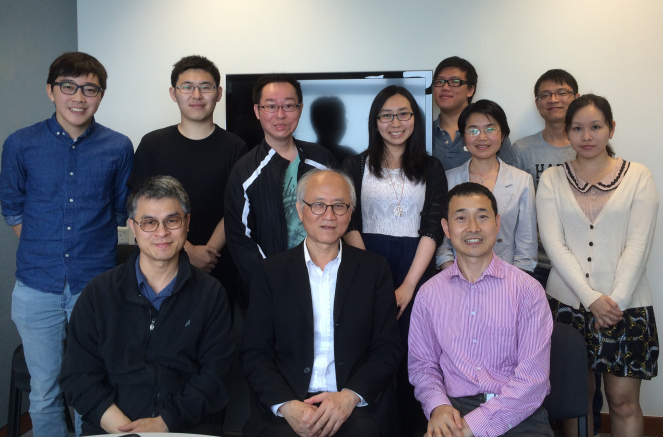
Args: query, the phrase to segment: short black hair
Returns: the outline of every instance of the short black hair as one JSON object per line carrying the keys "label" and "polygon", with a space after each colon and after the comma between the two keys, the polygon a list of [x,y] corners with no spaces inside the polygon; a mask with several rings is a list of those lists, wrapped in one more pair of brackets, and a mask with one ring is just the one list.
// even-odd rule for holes
{"label": "short black hair", "polygon": [[559,69],[552,69],[542,74],[536,82],[534,88],[534,97],[538,96],[539,92],[539,88],[541,84],[545,81],[552,81],[560,85],[566,85],[570,86],[574,94],[578,94],[578,86],[577,82],[573,76],[565,70]]}
{"label": "short black hair", "polygon": [[449,190],[445,198],[446,218],[448,222],[450,213],[449,207],[451,200],[455,197],[486,196],[490,200],[495,216],[498,215],[497,201],[492,192],[486,187],[484,185],[472,182],[467,182],[457,185],[450,190]]}
{"label": "short black hair", "polygon": [[[591,94],[586,94],[574,100],[570,103],[565,116],[565,131],[568,133],[571,127],[574,115],[581,109],[587,106],[594,105],[603,115],[606,123],[611,132],[613,129],[613,116],[610,104],[606,98],[599,96],[589,93]],[[610,157],[614,157],[615,153],[614,150],[610,144],[608,144],[606,150]]]}
{"label": "short black hair", "polygon": [[176,87],[179,76],[186,71],[192,69],[205,71],[212,75],[216,86],[220,87],[220,72],[213,62],[204,56],[196,55],[193,55],[184,57],[174,64],[174,67],[171,74],[171,83],[172,87]]}
{"label": "short black hair", "polygon": [[252,99],[254,104],[259,104],[262,96],[262,91],[267,84],[274,83],[288,83],[293,86],[296,92],[298,103],[302,103],[303,99],[301,85],[293,75],[282,73],[273,73],[259,77],[254,86],[252,92]]}
{"label": "short black hair", "polygon": [[435,79],[443,69],[450,67],[455,67],[466,73],[466,78],[468,87],[474,87],[474,92],[472,96],[468,97],[468,104],[471,103],[473,98],[476,93],[476,89],[478,80],[478,76],[476,70],[470,62],[457,56],[453,56],[445,59],[440,62],[436,68],[433,75],[433,79]]}
{"label": "short black hair", "polygon": [[506,115],[503,109],[496,103],[486,99],[482,99],[465,107],[459,116],[458,121],[458,127],[461,134],[464,134],[467,123],[467,120],[472,113],[479,113],[492,116],[498,123],[504,139],[510,135],[510,129],[508,124]]}
{"label": "short black hair", "polygon": [[97,59],[90,55],[82,52],[69,52],[63,54],[54,60],[49,69],[47,84],[52,85],[58,77],[74,77],[85,76],[92,74],[98,78],[100,87],[106,91],[107,77],[107,73],[103,65]]}

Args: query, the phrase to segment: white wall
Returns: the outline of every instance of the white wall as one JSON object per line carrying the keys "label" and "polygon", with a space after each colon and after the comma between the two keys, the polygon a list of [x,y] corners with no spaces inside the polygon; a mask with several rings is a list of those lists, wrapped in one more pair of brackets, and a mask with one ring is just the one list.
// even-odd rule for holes
{"label": "white wall", "polygon": [[[659,21],[663,13],[663,2],[602,0],[469,0],[465,1],[401,0],[283,0],[276,2],[249,0],[161,0],[157,1],[119,0],[78,0],[78,48],[97,57],[109,69],[109,88],[97,117],[101,123],[129,135],[136,146],[144,133],[179,121],[179,112],[168,94],[171,65],[184,55],[201,54],[212,59],[223,73],[362,71],[398,69],[434,69],[440,59],[457,54],[473,62],[479,74],[477,98],[489,98],[501,104],[509,117],[512,141],[543,128],[533,101],[533,85],[539,75],[551,68],[565,68],[578,79],[581,93],[593,92],[607,97],[612,104],[617,127],[613,143],[618,155],[628,160],[644,163],[652,170],[659,190],[663,192],[663,148],[661,142],[663,80],[663,29]],[[659,227],[649,265],[649,278],[653,288],[655,310],[663,321],[663,220],[659,220]],[[643,384],[641,400],[644,415],[663,416],[663,376]],[[224,102],[216,110],[217,123],[224,125]]]}

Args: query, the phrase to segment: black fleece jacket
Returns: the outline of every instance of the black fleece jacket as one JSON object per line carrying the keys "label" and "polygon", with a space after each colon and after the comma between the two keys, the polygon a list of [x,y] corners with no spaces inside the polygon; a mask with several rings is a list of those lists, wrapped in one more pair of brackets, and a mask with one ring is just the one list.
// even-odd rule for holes
{"label": "black fleece jacket", "polygon": [[75,306],[70,320],[67,344],[60,381],[68,402],[83,416],[83,435],[103,434],[99,420],[113,402],[132,420],[161,416],[171,432],[191,432],[207,424],[214,424],[229,400],[228,385],[234,347],[227,296],[220,283],[209,275],[191,265],[183,249],[179,256],[179,268],[172,295],[166,298],[158,312],[139,292],[135,269],[138,251],[125,263],[94,278],[84,289]]}

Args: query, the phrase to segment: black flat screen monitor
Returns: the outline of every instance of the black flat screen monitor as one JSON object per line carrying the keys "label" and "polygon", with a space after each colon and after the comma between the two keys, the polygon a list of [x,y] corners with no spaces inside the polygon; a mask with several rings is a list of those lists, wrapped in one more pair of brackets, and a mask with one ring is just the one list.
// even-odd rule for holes
{"label": "black flat screen monitor", "polygon": [[[417,101],[426,122],[426,146],[428,153],[432,151],[432,98],[430,91],[433,71],[418,71],[407,71],[331,73],[296,73],[292,75],[301,82],[303,97],[303,112],[294,135],[297,139],[321,144],[326,147],[341,161],[343,157],[364,151],[368,144],[368,128],[367,123],[370,107],[375,97],[383,88],[394,84],[403,86],[409,90]],[[259,122],[255,117],[251,95],[253,86],[261,74],[228,74],[226,78],[226,129],[240,136],[251,149],[260,143],[264,136]]]}

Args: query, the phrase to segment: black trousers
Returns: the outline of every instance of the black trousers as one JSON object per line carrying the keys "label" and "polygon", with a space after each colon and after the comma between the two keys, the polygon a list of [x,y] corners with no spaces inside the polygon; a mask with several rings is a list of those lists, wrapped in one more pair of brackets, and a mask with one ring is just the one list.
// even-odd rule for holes
{"label": "black trousers", "polygon": [[[544,407],[539,407],[534,413],[519,424],[505,433],[504,436],[515,437],[553,437],[553,433],[548,420],[548,414]],[[453,407],[460,412],[461,416],[464,416],[480,406],[482,404],[481,395],[462,397],[455,398],[448,397]]]}

